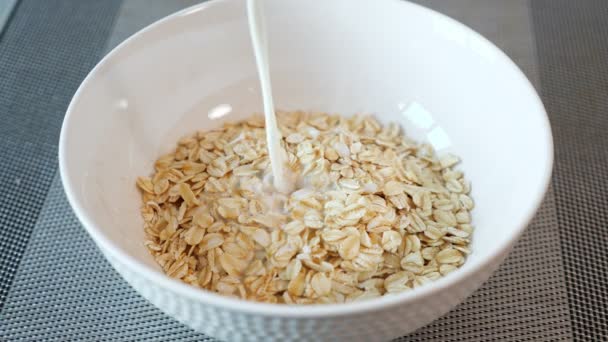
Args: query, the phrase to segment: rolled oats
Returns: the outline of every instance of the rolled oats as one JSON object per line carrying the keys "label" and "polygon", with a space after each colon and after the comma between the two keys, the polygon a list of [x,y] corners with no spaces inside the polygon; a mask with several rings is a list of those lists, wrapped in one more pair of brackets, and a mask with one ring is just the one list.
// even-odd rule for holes
{"label": "rolled oats", "polygon": [[167,275],[198,287],[225,295],[249,300],[291,304],[340,303],[373,298],[389,293],[398,293],[422,286],[455,270],[465,262],[473,229],[470,216],[475,204],[469,195],[470,185],[455,167],[460,159],[453,155],[436,156],[430,146],[416,144],[402,134],[397,124],[383,126],[371,116],[343,117],[321,113],[278,113],[278,122],[285,136],[283,143],[288,157],[285,169],[298,176],[299,189],[288,195],[270,193],[272,176],[265,141],[264,121],[257,117],[180,139],[174,152],[160,157],[154,164],[154,174],[150,177],[137,177],[136,183],[142,194],[142,215],[146,240],[144,244]]}

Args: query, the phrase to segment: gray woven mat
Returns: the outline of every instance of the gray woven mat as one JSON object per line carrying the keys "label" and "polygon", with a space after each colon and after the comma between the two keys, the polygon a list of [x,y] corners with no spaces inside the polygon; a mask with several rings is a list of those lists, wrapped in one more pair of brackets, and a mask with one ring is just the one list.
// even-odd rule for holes
{"label": "gray woven mat", "polygon": [[0,310],[33,228],[38,218],[56,168],[57,144],[61,122],[69,101],[83,78],[99,58],[120,4],[119,1],[92,2],[51,0],[22,0],[18,4],[0,37],[0,185],[2,192],[0,200]]}
{"label": "gray woven mat", "polygon": [[[0,168],[0,185],[4,190],[0,205],[0,340],[125,340],[203,340],[207,339],[161,313],[134,292],[106,262],[71,212],[56,173],[56,141],[63,113],[76,87],[106,47],[114,46],[136,30],[162,16],[197,1],[128,0],[102,1],[55,0],[49,1],[21,0],[0,41],[0,157],[6,167]],[[607,109],[608,33],[608,3],[602,0],[584,0],[575,5],[565,0],[416,0],[465,22],[500,46],[519,64],[542,94],[551,118],[556,140],[556,165],[553,186],[536,218],[505,263],[487,283],[465,302],[444,317],[400,341],[504,341],[605,340],[608,333],[605,301],[608,284],[608,258],[604,251],[608,241],[606,206],[608,190],[602,174],[606,174],[608,125]]]}
{"label": "gray woven mat", "polygon": [[553,183],[556,194],[557,216],[559,228],[570,314],[575,340],[608,341],[608,114],[608,1],[602,0],[571,1],[567,0],[533,0],[532,7],[534,29],[537,36],[538,60],[542,67],[540,76],[543,98],[551,119],[556,147]]}

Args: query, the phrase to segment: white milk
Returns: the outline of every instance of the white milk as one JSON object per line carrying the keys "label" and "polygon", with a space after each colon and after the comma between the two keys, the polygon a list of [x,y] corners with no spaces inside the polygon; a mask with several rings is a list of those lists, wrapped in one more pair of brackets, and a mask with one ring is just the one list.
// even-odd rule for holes
{"label": "white milk", "polygon": [[247,0],[247,9],[250,33],[262,92],[266,131],[266,137],[273,178],[273,183],[276,190],[282,193],[289,193],[293,191],[295,186],[295,177],[289,174],[286,165],[286,153],[281,144],[282,135],[277,126],[269,73],[267,39],[262,4],[262,0]]}

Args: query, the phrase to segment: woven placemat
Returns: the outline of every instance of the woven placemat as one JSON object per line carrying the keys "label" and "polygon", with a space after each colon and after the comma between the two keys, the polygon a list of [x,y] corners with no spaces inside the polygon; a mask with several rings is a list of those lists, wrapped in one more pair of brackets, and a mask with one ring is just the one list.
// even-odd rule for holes
{"label": "woven placemat", "polygon": [[[104,1],[24,0],[18,2],[0,37],[0,187],[2,191],[0,199],[0,305],[1,309],[34,226],[37,221],[51,182],[56,170],[57,146],[61,123],[70,99],[86,74],[100,58],[121,2],[113,0]],[[3,317],[2,325],[7,318]]]}
{"label": "woven placemat", "polygon": [[551,119],[555,143],[555,163],[553,180],[559,229],[570,315],[574,338],[583,341],[608,341],[608,147],[608,1],[600,0],[570,1],[566,0],[534,0],[531,4],[534,31],[536,35],[542,97]]}
{"label": "woven placemat", "polygon": [[[0,168],[0,185],[4,190],[0,207],[0,340],[14,341],[37,340],[110,340],[114,341],[209,340],[163,314],[134,292],[108,264],[75,218],[65,198],[56,170],[57,139],[63,113],[78,84],[107,48],[114,46],[135,31],[160,17],[198,1],[126,0],[101,1],[57,0],[43,1],[21,0],[8,23],[0,42],[0,158],[7,167]],[[574,4],[567,0],[416,0],[422,4],[437,9],[473,27],[506,51],[526,73],[540,91],[550,114],[556,142],[556,164],[553,184],[538,214],[505,263],[487,283],[462,304],[445,316],[400,341],[522,341],[603,340],[608,336],[605,304],[608,264],[604,248],[608,243],[606,207],[608,190],[600,172],[606,172],[606,151],[608,121],[605,91],[608,87],[608,50],[607,37],[608,3],[601,0],[590,0]]]}

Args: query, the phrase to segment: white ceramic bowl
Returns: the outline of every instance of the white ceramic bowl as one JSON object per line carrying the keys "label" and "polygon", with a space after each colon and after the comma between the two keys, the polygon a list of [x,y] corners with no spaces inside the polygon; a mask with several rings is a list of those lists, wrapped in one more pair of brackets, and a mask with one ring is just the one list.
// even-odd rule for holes
{"label": "white ceramic bowl", "polygon": [[533,87],[510,59],[484,38],[458,22],[419,6],[396,0],[370,1],[331,0],[325,1],[268,0],[267,9],[272,77],[277,108],[331,111],[348,115],[359,112],[376,113],[381,121],[397,121],[416,139],[429,141],[440,153],[452,150],[463,158],[462,168],[473,185],[472,194],[477,204],[472,216],[476,227],[472,245],[473,253],[461,269],[429,285],[399,295],[350,304],[309,306],[280,306],[229,299],[182,284],[165,276],[144,247],[142,223],[139,213],[140,197],[134,185],[136,176],[150,174],[155,157],[169,151],[178,138],[197,129],[211,129],[226,120],[236,120],[262,108],[246,20],[244,0],[216,0],[181,11],[142,30],[108,54],[88,76],[72,99],[62,129],[60,143],[60,169],[67,196],[78,218],[113,266],[140,294],[169,315],[198,331],[226,340],[383,340],[404,335],[440,317],[481,285],[498,266],[532,218],[547,188],[552,166],[552,138],[545,111]]}

